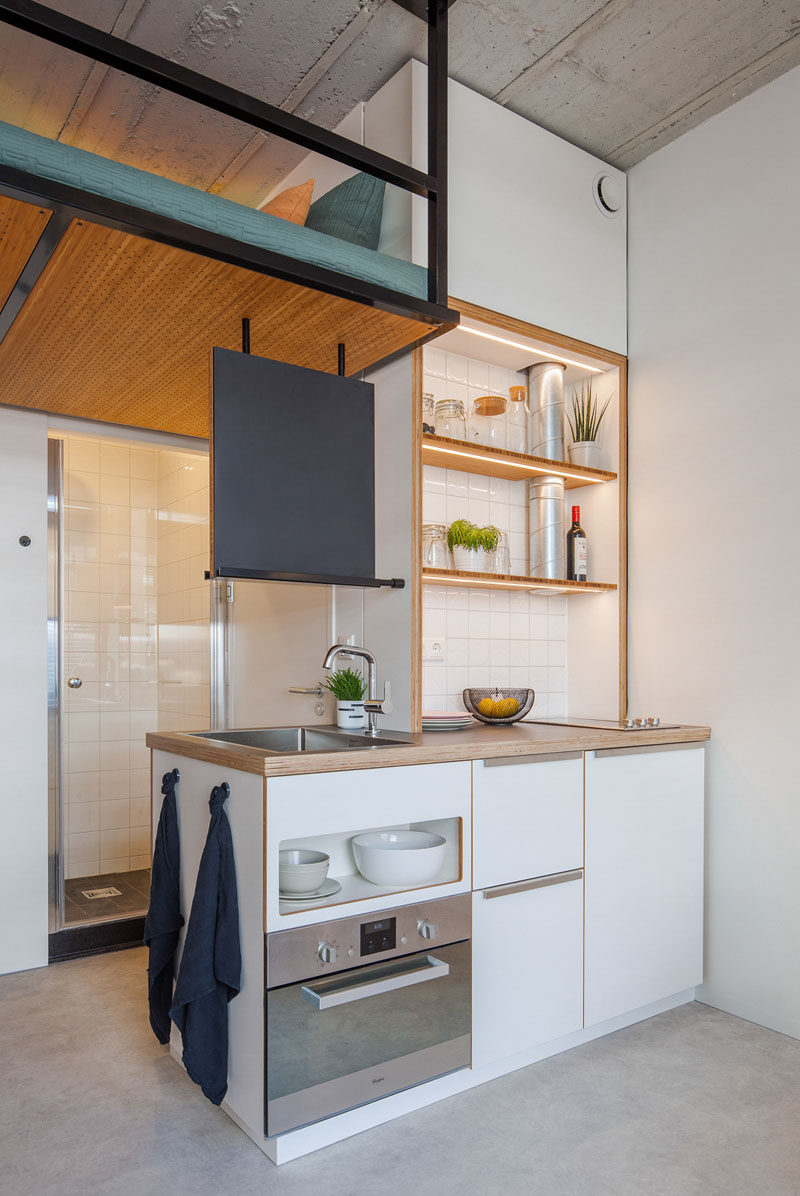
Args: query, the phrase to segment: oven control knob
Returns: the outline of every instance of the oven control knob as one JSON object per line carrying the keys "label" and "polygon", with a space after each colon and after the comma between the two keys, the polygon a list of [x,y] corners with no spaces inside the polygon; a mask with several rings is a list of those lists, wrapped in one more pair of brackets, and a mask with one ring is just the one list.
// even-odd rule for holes
{"label": "oven control knob", "polygon": [[322,942],[318,948],[318,958],[324,963],[334,963],[337,956],[336,948],[330,944]]}
{"label": "oven control knob", "polygon": [[425,920],[421,920],[418,924],[418,932],[421,938],[429,940],[435,938],[438,933],[438,926],[435,924]]}

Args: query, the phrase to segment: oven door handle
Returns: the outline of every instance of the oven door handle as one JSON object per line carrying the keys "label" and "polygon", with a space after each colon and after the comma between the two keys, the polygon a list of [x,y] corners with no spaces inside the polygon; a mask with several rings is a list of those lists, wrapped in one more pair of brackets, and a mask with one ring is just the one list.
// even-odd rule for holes
{"label": "oven door handle", "polygon": [[422,965],[411,968],[407,966],[394,975],[386,976],[374,981],[367,981],[361,984],[342,984],[339,988],[326,985],[324,991],[318,991],[311,985],[303,985],[300,990],[303,998],[319,1010],[323,1010],[383,994],[431,980],[448,977],[450,970],[449,964],[428,955]]}

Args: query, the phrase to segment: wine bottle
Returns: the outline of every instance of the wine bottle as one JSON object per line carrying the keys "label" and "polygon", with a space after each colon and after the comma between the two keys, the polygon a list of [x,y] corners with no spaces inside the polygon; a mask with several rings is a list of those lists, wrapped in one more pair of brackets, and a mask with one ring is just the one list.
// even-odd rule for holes
{"label": "wine bottle", "polygon": [[587,581],[587,537],[580,524],[580,506],[572,506],[572,525],[566,537],[567,565],[567,579],[571,581]]}

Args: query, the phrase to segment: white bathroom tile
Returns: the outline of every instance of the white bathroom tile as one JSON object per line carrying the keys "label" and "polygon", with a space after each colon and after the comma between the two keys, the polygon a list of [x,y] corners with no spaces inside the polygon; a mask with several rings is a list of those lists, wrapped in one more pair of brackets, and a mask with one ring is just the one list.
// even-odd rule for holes
{"label": "white bathroom tile", "polygon": [[127,799],[130,791],[130,774],[128,769],[117,769],[115,770],[102,770],[99,774],[99,797],[102,802]]}
{"label": "white bathroom tile", "polygon": [[465,610],[452,609],[448,609],[447,614],[447,621],[446,625],[448,638],[466,638],[470,635],[469,624],[469,612]]}
{"label": "white bathroom tile", "polygon": [[510,614],[510,635],[511,639],[518,640],[522,639],[528,640],[530,635],[529,616],[524,612],[518,612],[512,611]]}
{"label": "white bathroom tile", "polygon": [[120,799],[108,799],[99,801],[99,826],[101,831],[129,828],[130,823],[129,800],[127,797]]}
{"label": "white bathroom tile", "polygon": [[100,592],[106,594],[120,594],[127,593],[129,589],[130,569],[129,564],[118,564],[102,563],[99,567],[99,580],[98,587]]}
{"label": "white bathroom tile", "polygon": [[446,378],[437,376],[433,376],[427,375],[424,380],[423,392],[431,395],[435,404],[440,401],[445,400],[448,396],[448,384]]}
{"label": "white bathroom tile", "polygon": [[488,383],[491,393],[503,395],[507,397],[508,385],[508,371],[503,367],[493,365],[489,365],[489,372]]}
{"label": "white bathroom tile", "polygon": [[140,770],[134,769],[129,769],[130,783],[130,794],[131,798],[143,797],[150,801],[151,784],[150,771],[149,767]]}
{"label": "white bathroom tile", "polygon": [[[100,507],[100,519],[99,526],[101,534],[108,534],[128,537],[130,533],[130,508],[126,505],[114,505],[104,502]],[[116,482],[125,479],[111,479]]]}
{"label": "white bathroom tile", "polygon": [[509,504],[508,508],[509,514],[509,532],[516,534],[520,534],[526,538],[523,542],[525,546],[522,551],[523,556],[527,547],[528,525],[528,512],[527,507],[516,506]]}
{"label": "white bathroom tile", "polygon": [[70,834],[68,846],[70,857],[74,857],[82,859],[90,857],[98,852],[99,848],[99,831],[89,831]]}
{"label": "white bathroom tile", "polygon": [[490,590],[476,588],[469,591],[469,607],[470,611],[490,611]]}
{"label": "white bathroom tile", "polygon": [[486,688],[492,685],[491,666],[479,666],[474,668],[470,668],[470,688]]}
{"label": "white bathroom tile", "polygon": [[489,609],[493,612],[508,612],[510,609],[510,600],[509,591],[500,589],[491,589],[489,592]]}
{"label": "white bathroom tile", "polygon": [[65,438],[66,462],[68,470],[87,471],[95,473],[99,473],[99,444],[98,440],[83,439],[69,436]]}
{"label": "white bathroom tile", "polygon": [[99,716],[97,711],[75,713],[71,711],[66,717],[65,733],[71,745],[95,742],[99,739]]}
{"label": "white bathroom tile", "polygon": [[511,574],[515,576],[527,576],[527,558],[517,557],[511,556]]}
{"label": "white bathroom tile", "polygon": [[142,479],[156,482],[158,476],[157,463],[157,450],[130,448],[129,453],[129,469],[131,479]]}
{"label": "white bathroom tile", "polygon": [[531,686],[538,692],[548,692],[548,668],[535,666],[529,670]]}
{"label": "white bathroom tile", "polygon": [[470,385],[481,389],[482,393],[486,393],[489,386],[489,367],[487,363],[470,358],[468,361],[468,381]]}
{"label": "white bathroom tile", "polygon": [[67,830],[68,834],[92,832],[98,831],[100,826],[99,817],[99,801],[94,801],[74,804],[70,802],[65,804],[65,812],[67,820]]}
{"label": "white bathroom tile", "polygon": [[425,583],[423,583],[422,591],[423,603],[423,609],[445,609],[447,606],[447,595],[448,591],[447,587],[441,587]]}
{"label": "white bathroom tile", "polygon": [[101,713],[100,718],[100,732],[99,737],[101,741],[129,739],[129,715],[127,711],[114,710]]}
{"label": "white bathroom tile", "polygon": [[509,672],[510,677],[509,681],[510,685],[515,688],[530,688],[530,672],[527,666],[522,666],[511,664]]}
{"label": "white bathroom tile", "polygon": [[490,494],[489,478],[481,475],[468,475],[468,493],[470,500],[475,499],[488,502]]}
{"label": "white bathroom tile", "polygon": [[427,465],[423,465],[423,493],[429,493],[442,494],[446,493],[447,485],[447,470],[443,468]]}
{"label": "white bathroom tile", "polygon": [[548,640],[564,640],[566,637],[566,617],[558,615],[548,615],[547,619],[548,631]]}
{"label": "white bathroom tile", "polygon": [[543,615],[547,616],[549,597],[545,594],[531,594],[531,609],[533,614]]}
{"label": "white bathroom tile", "polygon": [[69,805],[76,805],[99,800],[99,773],[95,771],[82,773],[78,772],[70,773],[65,776],[64,787]]}
{"label": "white bathroom tile", "polygon": [[99,744],[96,740],[91,742],[75,742],[70,744],[67,766],[67,771],[76,773],[97,772],[99,768]]}
{"label": "white bathroom tile", "polygon": [[70,672],[67,676],[79,676],[83,682],[79,689],[67,689],[64,695],[64,710],[69,714],[87,712],[97,713],[101,698],[100,687],[98,682],[84,680],[81,674]]}
{"label": "white bathroom tile", "polygon": [[422,519],[423,523],[447,524],[448,519],[447,496],[443,493],[424,492],[423,497],[423,506]]}
{"label": "white bathroom tile", "polygon": [[498,640],[493,638],[490,642],[490,664],[493,666],[508,666],[511,662],[511,652],[512,644],[510,640],[506,639]]}
{"label": "white bathroom tile", "polygon": [[470,610],[468,617],[469,621],[469,638],[489,638],[490,634],[490,615],[488,611],[476,611]]}
{"label": "white bathroom tile", "polygon": [[90,593],[79,591],[68,591],[66,595],[66,615],[68,623],[93,623],[98,621],[99,613],[99,597],[96,592]]}
{"label": "white bathroom tile", "polygon": [[548,690],[551,692],[566,692],[566,668],[548,666]]}
{"label": "white bathroom tile", "polygon": [[510,639],[510,613],[501,611],[490,611],[490,634],[493,639]]}
{"label": "white bathroom tile", "polygon": [[146,827],[149,832],[151,817],[151,802],[149,796],[130,797],[130,823],[131,827]]}
{"label": "white bathroom tile", "polygon": [[470,670],[468,667],[458,666],[455,667],[447,665],[446,669],[447,693],[460,694],[470,683]]}
{"label": "white bathroom tile", "polygon": [[512,558],[526,560],[528,551],[528,538],[524,533],[517,531],[511,531],[509,534],[509,547]]}
{"label": "white bathroom tile", "polygon": [[562,692],[548,694],[548,712],[550,716],[557,717],[564,716],[567,712],[567,694]]}
{"label": "white bathroom tile", "polygon": [[65,492],[68,504],[75,505],[83,503],[96,504],[100,502],[100,475],[95,472],[90,472],[68,469],[65,478]]}
{"label": "white bathroom tile", "polygon": [[529,641],[522,639],[510,640],[510,655],[509,664],[513,667],[520,667],[529,668],[530,646]]}
{"label": "white bathroom tile", "polygon": [[466,496],[460,496],[448,494],[447,498],[446,513],[446,517],[445,521],[448,525],[459,519],[471,519],[469,502]]}
{"label": "white bathroom tile", "polygon": [[449,383],[461,383],[466,384],[468,381],[468,373],[469,359],[458,354],[450,353],[446,353],[446,375]]}
{"label": "white bathroom tile", "polygon": [[[432,712],[440,712],[448,709],[447,698],[445,693],[438,694],[430,693],[424,690],[423,710],[425,713]],[[424,669],[423,671],[423,687],[424,685]]]}
{"label": "white bathroom tile", "polygon": [[423,358],[424,372],[433,376],[442,377],[446,377],[446,353],[442,350],[431,345],[426,345],[423,350]]}
{"label": "white bathroom tile", "polygon": [[67,563],[65,583],[68,592],[78,592],[97,593],[99,588],[99,567],[97,563]]}
{"label": "white bathroom tile", "polygon": [[457,497],[466,499],[468,495],[469,485],[469,475],[463,471],[451,470],[446,470],[446,487],[448,497]]}
{"label": "white bathroom tile", "polygon": [[108,829],[100,831],[100,850],[101,866],[108,861],[127,856],[129,849],[129,829],[125,828]]}
{"label": "white bathroom tile", "polygon": [[491,685],[501,690],[511,685],[510,676],[510,669],[508,665],[499,665],[492,663],[491,670]]}
{"label": "white bathroom tile", "polygon": [[532,639],[530,642],[530,661],[533,666],[547,666],[549,662],[549,645],[547,639]]}
{"label": "white bathroom tile", "polygon": [[512,482],[510,485],[509,500],[512,505],[519,506],[528,506],[529,500],[529,488],[527,482]]}
{"label": "white bathroom tile", "polygon": [[447,615],[445,609],[427,609],[424,613],[424,632],[425,636],[444,638],[447,632]]}
{"label": "white bathroom tile", "polygon": [[108,593],[101,593],[99,597],[99,609],[98,618],[101,623],[112,623],[123,626],[130,622],[130,594]]}
{"label": "white bathroom tile", "polygon": [[549,711],[549,694],[545,691],[540,691],[536,690],[534,705],[531,714],[536,718],[546,718],[555,713]]}
{"label": "white bathroom tile", "polygon": [[490,503],[488,499],[478,499],[473,497],[469,497],[468,502],[468,518],[479,527],[487,526],[490,522]]}
{"label": "white bathroom tile", "polygon": [[468,642],[468,664],[471,668],[475,666],[488,666],[492,661],[491,649],[492,643],[491,639],[470,638]]}
{"label": "white bathroom tile", "polygon": [[428,693],[442,693],[446,692],[446,665],[438,663],[426,663],[423,669],[423,696]]}
{"label": "white bathroom tile", "polygon": [[509,480],[490,476],[489,480],[489,496],[492,501],[503,503],[509,503],[510,499]]}
{"label": "white bathroom tile", "polygon": [[77,502],[73,504],[68,501],[65,508],[66,516],[66,528],[68,533],[77,532],[96,534],[99,532],[99,507],[97,503]]}
{"label": "white bathroom tile", "polygon": [[111,475],[128,478],[130,469],[130,451],[127,444],[117,444],[105,442],[100,443],[99,466],[101,475]]}
{"label": "white bathroom tile", "polygon": [[511,508],[507,502],[502,502],[490,501],[489,506],[489,521],[492,525],[497,527],[502,531],[508,533],[511,522],[511,518],[510,514]]}
{"label": "white bathroom tile", "polygon": [[100,476],[100,504],[128,507],[129,503],[130,490],[128,476],[119,476],[111,474],[106,474],[101,471]]}
{"label": "white bathroom tile", "polygon": [[149,826],[139,826],[135,827],[131,826],[129,834],[130,851],[132,855],[148,855],[150,849],[151,839]]}
{"label": "white bathroom tile", "polygon": [[69,531],[65,536],[65,558],[68,563],[80,564],[97,562],[99,549],[99,538],[96,533],[88,532]]}
{"label": "white bathroom tile", "polygon": [[130,858],[129,854],[113,857],[107,857],[101,854],[100,859],[100,863],[98,871],[105,874],[127,872],[130,868]]}
{"label": "white bathroom tile", "polygon": [[549,645],[548,664],[552,666],[566,666],[567,660],[567,648],[566,641],[552,640]]}
{"label": "white bathroom tile", "polygon": [[[469,606],[469,589],[451,586],[446,590],[447,607],[448,611],[453,610],[466,610]],[[449,631],[448,634],[456,634]]]}
{"label": "white bathroom tile", "polygon": [[446,661],[448,665],[455,666],[462,666],[468,664],[468,654],[470,642],[468,638],[456,637],[448,637],[446,641]]}
{"label": "white bathroom tile", "polygon": [[530,635],[533,640],[547,640],[549,628],[547,615],[534,613],[530,618]]}
{"label": "white bathroom tile", "polygon": [[155,480],[139,479],[131,478],[130,482],[129,501],[131,507],[154,509],[158,506],[157,491],[157,484]]}
{"label": "white bathroom tile", "polygon": [[513,590],[509,592],[509,609],[513,612],[528,612],[529,608],[529,595],[527,591],[521,590]]}
{"label": "white bathroom tile", "polygon": [[99,535],[99,559],[101,563],[128,563],[130,559],[131,543],[129,536],[120,534],[104,534]]}
{"label": "white bathroom tile", "polygon": [[566,616],[567,612],[567,595],[564,594],[548,595],[548,614],[553,615],[562,615]]}
{"label": "white bathroom tile", "polygon": [[101,771],[115,771],[127,769],[130,763],[130,748],[128,738],[116,741],[102,741],[99,746],[99,766]]}

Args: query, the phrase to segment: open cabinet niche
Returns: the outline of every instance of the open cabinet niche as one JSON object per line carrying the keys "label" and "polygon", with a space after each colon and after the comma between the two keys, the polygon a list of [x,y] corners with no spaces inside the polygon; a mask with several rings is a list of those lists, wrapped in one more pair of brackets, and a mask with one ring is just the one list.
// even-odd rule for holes
{"label": "open cabinet niche", "polygon": [[[466,574],[460,571],[423,567],[420,535],[420,614],[417,627],[422,709],[461,709],[464,687],[531,687],[537,692],[531,719],[574,714],[615,719],[626,714],[626,358],[453,299],[462,316],[462,326],[416,353],[415,389],[419,470],[419,523],[449,525],[458,518],[496,526],[508,534],[511,567],[508,575]],[[574,466],[568,459],[569,432],[566,428],[564,461],[556,462],[473,442],[462,443],[422,431],[422,394],[463,401],[467,416],[473,400],[483,394],[508,394],[511,386],[527,386],[526,366],[549,359],[566,363],[564,383],[565,412],[570,410],[573,391],[590,378],[598,402],[610,401],[598,439],[601,451],[599,470]],[[569,526],[572,505],[579,505],[589,544],[589,577],[586,586],[529,577],[529,479],[547,473],[565,476],[565,522]]]}

